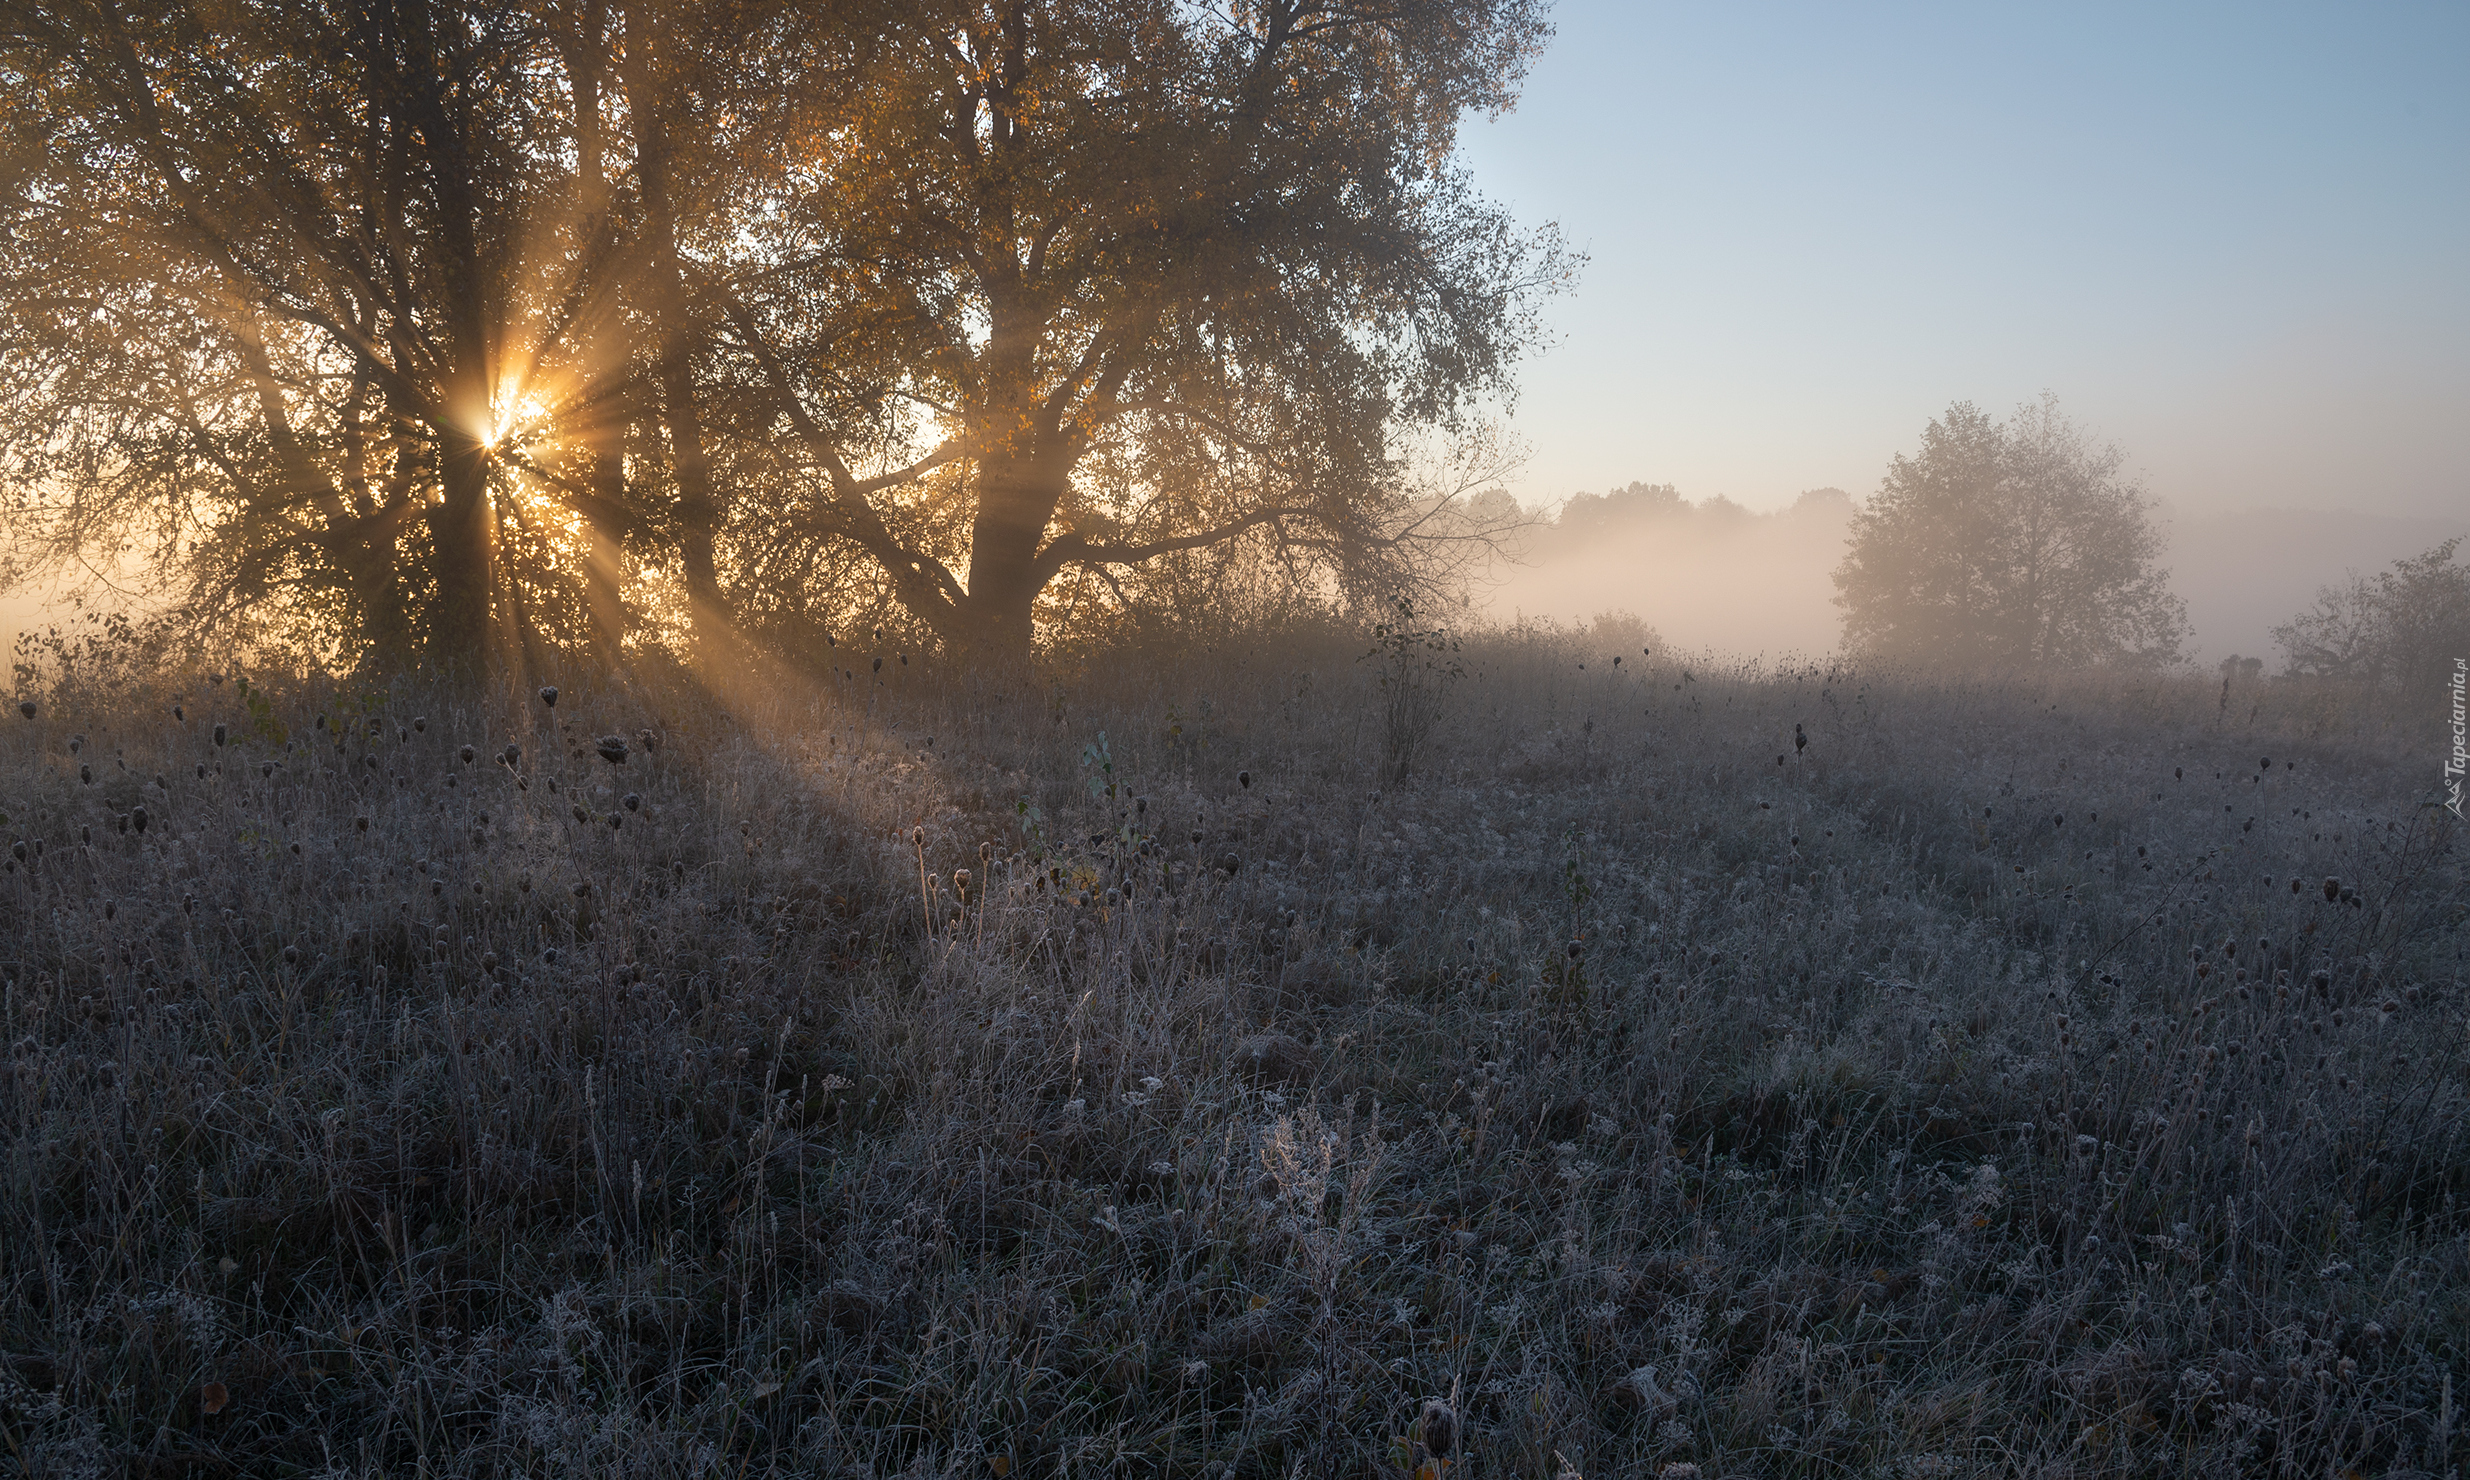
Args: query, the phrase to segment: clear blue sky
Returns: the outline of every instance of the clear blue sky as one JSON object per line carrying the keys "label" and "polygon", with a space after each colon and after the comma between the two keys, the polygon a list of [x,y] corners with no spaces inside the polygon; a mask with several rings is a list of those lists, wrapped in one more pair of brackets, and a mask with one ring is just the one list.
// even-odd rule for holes
{"label": "clear blue sky", "polygon": [[1465,154],[1479,186],[1531,224],[1553,219],[1592,260],[1575,291],[1550,310],[1557,343],[1525,367],[1515,428],[1532,450],[1518,493],[1530,504],[1643,478],[1768,509],[1830,483],[1864,495],[1931,417],[1959,398],[2002,412],[2044,390],[2129,453],[2151,489],[2182,512],[2260,506],[2470,517],[2470,4],[2267,6],[1656,4],[1560,0],[1553,41],[1513,115],[1468,127]]}

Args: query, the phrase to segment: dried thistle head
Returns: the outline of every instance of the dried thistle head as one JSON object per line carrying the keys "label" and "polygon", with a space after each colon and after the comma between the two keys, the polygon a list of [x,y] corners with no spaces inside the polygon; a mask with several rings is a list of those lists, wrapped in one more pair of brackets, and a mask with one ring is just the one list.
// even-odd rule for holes
{"label": "dried thistle head", "polygon": [[559,695],[559,689],[554,685],[545,685],[539,689],[538,696],[545,706],[554,708]]}

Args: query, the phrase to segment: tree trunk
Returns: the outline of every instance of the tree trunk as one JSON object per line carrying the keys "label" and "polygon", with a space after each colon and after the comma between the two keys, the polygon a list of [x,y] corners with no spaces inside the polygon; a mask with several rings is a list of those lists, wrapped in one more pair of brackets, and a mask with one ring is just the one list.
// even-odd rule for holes
{"label": "tree trunk", "polygon": [[658,334],[658,376],[678,498],[681,552],[697,644],[728,630],[727,609],[716,573],[716,535],[724,512],[711,473],[692,378],[691,356],[696,343],[687,308],[683,266],[678,253],[672,189],[674,157],[666,124],[666,103],[653,69],[650,36],[639,6],[628,9],[624,78],[629,112],[635,121],[639,186],[645,213],[648,287]]}
{"label": "tree trunk", "polygon": [[428,521],[432,536],[436,590],[432,607],[428,647],[436,666],[474,677],[483,671],[488,652],[491,610],[491,535],[489,523],[487,450],[474,435],[452,432],[439,458],[443,500],[429,510]]}
{"label": "tree trunk", "polygon": [[[599,305],[588,311],[579,338],[589,378],[584,398],[581,437],[585,459],[584,484],[602,507],[586,515],[585,592],[593,654],[606,669],[621,663],[628,623],[622,597],[623,543],[616,519],[626,507],[622,442],[626,423],[602,388],[621,380],[631,369],[625,325],[617,313],[614,285],[604,281],[593,293]],[[606,7],[595,0],[583,12],[583,29],[566,56],[573,89],[579,203],[586,223],[582,235],[589,251],[605,232],[610,203],[604,163],[605,139],[600,118],[603,76],[607,54]]]}
{"label": "tree trunk", "polygon": [[1025,663],[1032,652],[1035,603],[1046,581],[1035,557],[1067,484],[1070,470],[1051,455],[1030,454],[984,460],[978,466],[980,490],[972,525],[965,640],[983,650],[983,655],[1005,664]]}
{"label": "tree trunk", "polygon": [[382,672],[408,666],[415,651],[397,564],[398,544],[393,521],[382,515],[360,517],[343,535],[334,552],[349,588],[368,666]]}

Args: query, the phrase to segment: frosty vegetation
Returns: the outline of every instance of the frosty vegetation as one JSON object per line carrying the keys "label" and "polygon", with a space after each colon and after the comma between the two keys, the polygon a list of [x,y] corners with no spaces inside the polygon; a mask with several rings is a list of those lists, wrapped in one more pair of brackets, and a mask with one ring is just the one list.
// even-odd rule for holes
{"label": "frosty vegetation", "polygon": [[77,678],[0,730],[0,1025],[0,1436],[28,1473],[1100,1475],[1748,1476],[2453,1473],[2465,1279],[2464,868],[2415,727],[2341,690],[2275,682],[2230,707],[2210,682],[2156,675],[1968,681],[1859,669],[1728,670],[1547,627],[1470,633],[1403,785],[1384,789],[1383,666],[1359,637],[1266,630],[1171,663],[1118,654],[1029,692],[895,663],[879,679],[719,705],[675,675],[537,694],[183,673],[142,683]]}

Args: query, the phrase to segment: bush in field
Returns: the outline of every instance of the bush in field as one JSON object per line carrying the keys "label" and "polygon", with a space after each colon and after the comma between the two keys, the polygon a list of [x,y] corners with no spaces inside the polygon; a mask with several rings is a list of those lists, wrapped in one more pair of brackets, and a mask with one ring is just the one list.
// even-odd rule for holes
{"label": "bush in field", "polygon": [[2446,541],[2371,578],[2353,574],[2345,585],[2323,587],[2314,606],[2272,632],[2290,674],[2352,681],[2374,688],[2390,685],[2422,693],[2440,692],[2455,660],[2470,655],[2470,567],[2456,562],[2460,538]]}

